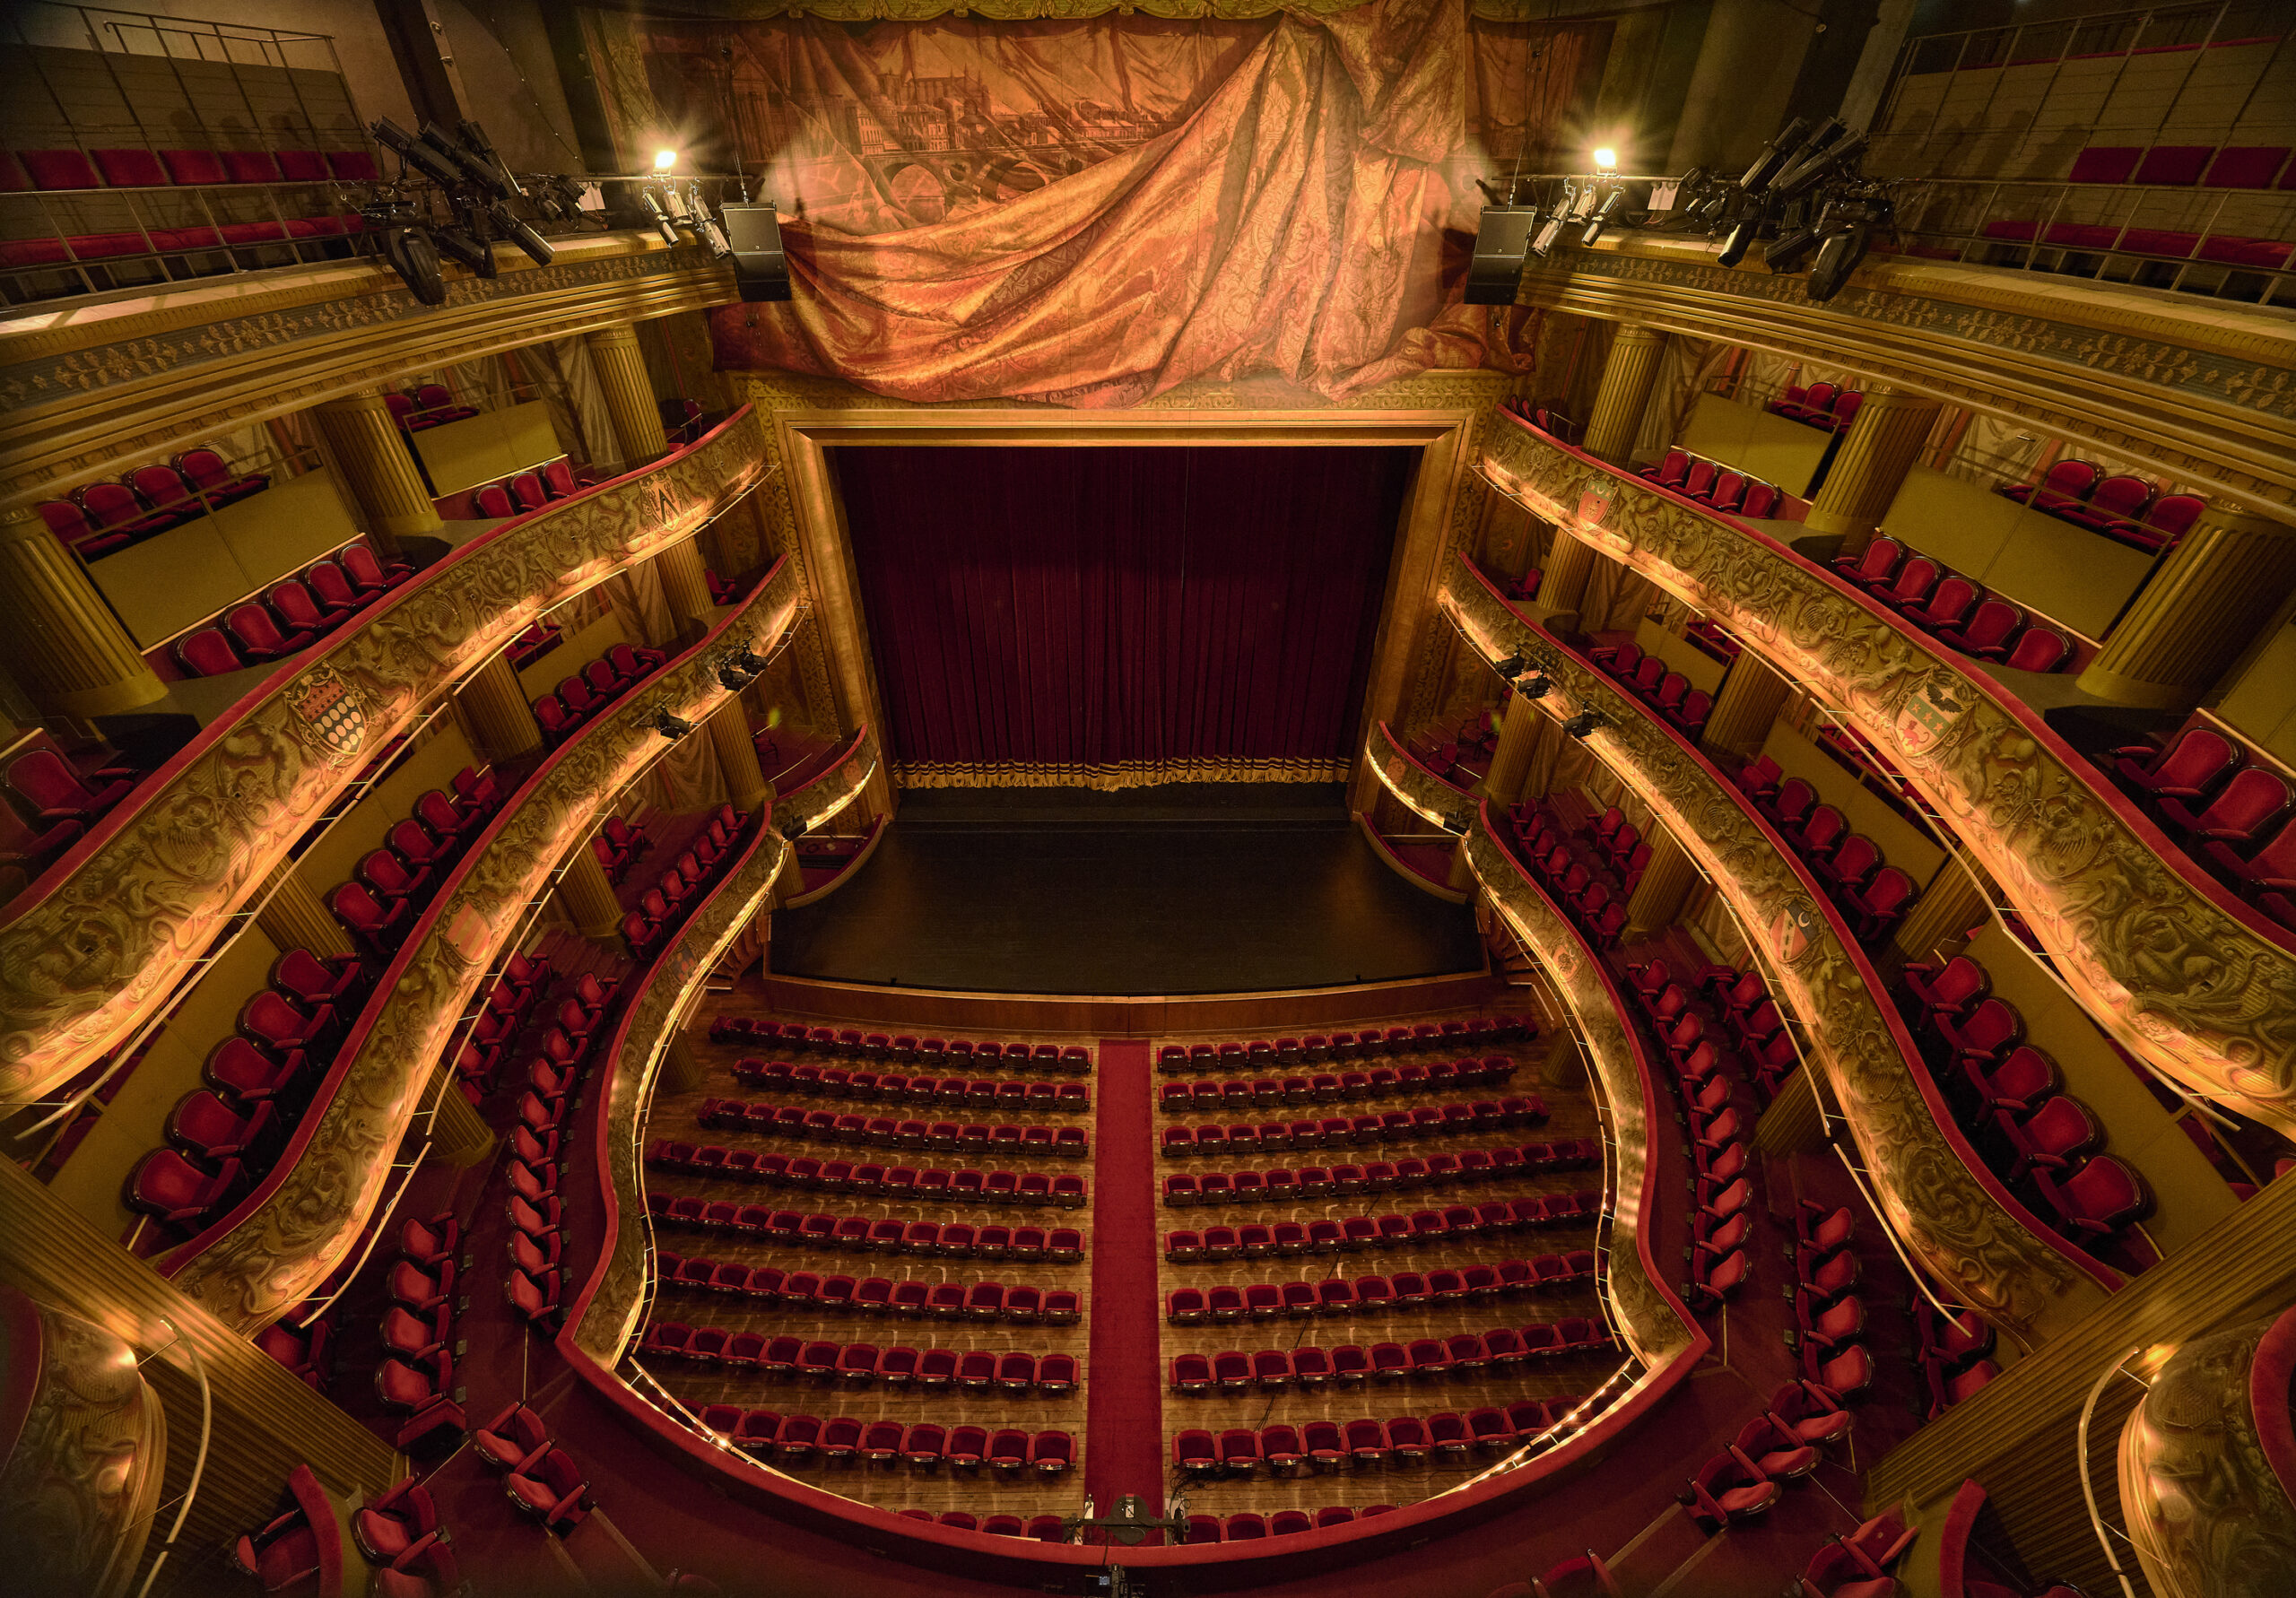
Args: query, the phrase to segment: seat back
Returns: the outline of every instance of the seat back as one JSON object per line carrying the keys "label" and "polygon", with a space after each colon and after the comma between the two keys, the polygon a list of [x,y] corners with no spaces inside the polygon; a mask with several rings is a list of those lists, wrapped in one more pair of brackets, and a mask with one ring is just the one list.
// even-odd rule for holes
{"label": "seat back", "polygon": [[2004,663],[2008,668],[2038,673],[2052,673],[2060,669],[2074,652],[2072,640],[2049,627],[2031,626],[2021,635]]}
{"label": "seat back", "polygon": [[538,510],[547,503],[548,498],[539,476],[533,472],[520,473],[510,481],[509,492],[520,509],[527,511]]}
{"label": "seat back", "polygon": [[2059,461],[2050,467],[2031,497],[2031,503],[2037,508],[2061,508],[2084,499],[2096,486],[2102,473],[2100,467],[2085,460],[2067,459]]}
{"label": "seat back", "polygon": [[480,517],[499,519],[509,517],[517,513],[508,492],[500,483],[490,483],[479,488],[475,497],[475,508]]}
{"label": "seat back", "polygon": [[169,465],[151,465],[139,467],[129,474],[129,481],[137,494],[157,510],[181,510],[194,508],[190,486],[179,472]]}
{"label": "seat back", "polygon": [[320,560],[305,569],[301,578],[323,605],[339,609],[354,607],[358,602],[357,595],[341,568],[331,560]]}
{"label": "seat back", "polygon": [[2134,519],[2139,516],[2154,492],[2153,485],[2141,478],[2131,475],[2115,475],[2105,479],[2097,484],[2086,501],[2088,509],[2093,514],[2104,517]]}
{"label": "seat back", "polygon": [[226,617],[226,626],[240,644],[258,652],[279,652],[286,647],[286,639],[268,612],[259,604],[249,603],[235,607]]}
{"label": "seat back", "polygon": [[274,585],[265,593],[265,599],[280,620],[289,628],[308,630],[324,630],[327,624],[309,590],[300,581],[290,579]]}

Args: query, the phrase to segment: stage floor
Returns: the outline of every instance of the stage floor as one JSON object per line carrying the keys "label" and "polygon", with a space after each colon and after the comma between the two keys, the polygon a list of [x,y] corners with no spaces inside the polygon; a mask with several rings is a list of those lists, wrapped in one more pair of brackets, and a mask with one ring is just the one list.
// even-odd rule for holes
{"label": "stage floor", "polygon": [[1194,785],[1106,794],[1065,789],[912,790],[860,873],[822,901],[775,915],[770,968],[779,975],[935,989],[1111,995],[1246,992],[1333,986],[1480,970],[1483,961],[1471,909],[1414,890],[1377,856],[1345,811],[1341,785]]}

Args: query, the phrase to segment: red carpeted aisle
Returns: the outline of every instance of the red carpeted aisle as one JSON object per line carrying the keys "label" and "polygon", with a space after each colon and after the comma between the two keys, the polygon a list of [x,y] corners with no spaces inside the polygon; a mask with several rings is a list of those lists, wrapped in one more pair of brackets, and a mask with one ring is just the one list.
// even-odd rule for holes
{"label": "red carpeted aisle", "polygon": [[1149,1515],[1162,1513],[1163,1461],[1152,1103],[1154,1090],[1150,1045],[1142,1041],[1102,1041],[1096,1076],[1095,1174],[1087,1379],[1085,1485],[1100,1515],[1112,1515],[1120,1496],[1139,1495]]}

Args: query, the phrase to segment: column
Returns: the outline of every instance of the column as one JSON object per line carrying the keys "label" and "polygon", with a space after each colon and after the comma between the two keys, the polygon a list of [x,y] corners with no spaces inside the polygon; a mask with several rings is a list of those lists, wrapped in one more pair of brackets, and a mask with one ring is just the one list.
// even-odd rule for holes
{"label": "column", "polygon": [[439,1113],[432,1132],[431,1154],[451,1165],[465,1168],[480,1164],[491,1156],[496,1145],[496,1136],[473,1105],[464,1096],[458,1084],[449,1080],[442,1088],[434,1081],[431,1091],[441,1092]]}
{"label": "column", "polygon": [[1614,465],[1624,465],[1632,452],[1665,340],[1665,334],[1647,326],[1629,326],[1620,328],[1612,343],[1586,432],[1583,448],[1590,455]]}
{"label": "column", "polygon": [[690,1044],[684,1031],[672,1033],[666,1043],[655,1089],[656,1093],[677,1093],[690,1090],[701,1085],[704,1075],[703,1064]]}
{"label": "column", "polygon": [[1759,752],[1793,686],[1749,647],[1733,661],[1710,708],[1700,739],[1709,754],[1744,756]]}
{"label": "column", "polygon": [[1496,805],[1509,805],[1519,801],[1540,742],[1552,720],[1539,711],[1535,702],[1513,693],[1506,704],[1488,774],[1481,786],[1482,793]]}
{"label": "column", "polygon": [[1578,612],[1600,551],[1559,527],[1553,531],[1551,546],[1535,604],[1550,611]]}
{"label": "column", "polygon": [[557,893],[562,908],[582,935],[592,938],[608,937],[617,932],[622,912],[614,892],[586,838],[574,852],[570,866],[558,880]]}
{"label": "column", "polygon": [[633,325],[624,323],[583,334],[622,451],[622,465],[627,469],[641,465],[668,452],[669,445]]}
{"label": "column", "polygon": [[354,948],[344,927],[312,889],[300,877],[293,860],[283,860],[272,872],[263,886],[263,908],[257,912],[257,926],[277,949],[300,948],[323,958],[352,953]]}
{"label": "column", "polygon": [[1625,934],[1629,939],[1653,934],[1674,924],[1691,890],[1700,880],[1698,870],[1668,829],[1654,825],[1644,838],[1652,851],[1639,881],[1626,902],[1630,920]]}
{"label": "column", "polygon": [[655,557],[654,567],[662,583],[665,601],[670,612],[681,640],[688,640],[715,623],[717,608],[711,601],[705,568],[697,536],[683,540]]}
{"label": "column", "polygon": [[1960,938],[1972,927],[1989,918],[1992,882],[1966,846],[1961,846],[1945,862],[1896,928],[1892,939],[1893,949],[1905,960],[1926,960],[1947,940]]}
{"label": "column", "polygon": [[1869,391],[1841,442],[1805,522],[1810,533],[1842,534],[1846,551],[1862,550],[1899,491],[1935,422],[1942,405],[1935,400],[1900,390]]}
{"label": "column", "polygon": [[2296,526],[2232,507],[2212,506],[2170,551],[2109,633],[2076,684],[2082,691],[2118,703],[2156,709],[2182,710],[2197,704],[2246,650],[2296,584]]}
{"label": "column", "polygon": [[770,808],[772,799],[771,788],[762,775],[745,708],[740,695],[735,695],[703,721],[732,804],[745,812],[758,809],[761,803]]}
{"label": "column", "polygon": [[1766,1154],[1824,1151],[1824,1121],[1809,1066],[1805,1065],[1790,1073],[1757,1119],[1753,1143],[1756,1150]]}
{"label": "column", "polygon": [[72,551],[29,508],[17,508],[0,518],[0,643],[15,682],[45,712],[84,718],[129,712],[163,699],[168,693]]}
{"label": "column", "polygon": [[1477,886],[1477,880],[1469,859],[1466,838],[1461,838],[1455,845],[1450,857],[1447,885],[1456,891],[1472,892]]}
{"label": "column", "polygon": [[342,399],[317,405],[312,413],[333,465],[341,474],[347,491],[364,512],[372,535],[387,553],[400,538],[436,534],[443,525],[406,441],[385,404],[380,389],[370,386]]}
{"label": "column", "polygon": [[480,666],[456,690],[457,701],[481,751],[492,761],[516,760],[540,751],[542,744],[541,732],[516,673],[504,656],[497,655]]}

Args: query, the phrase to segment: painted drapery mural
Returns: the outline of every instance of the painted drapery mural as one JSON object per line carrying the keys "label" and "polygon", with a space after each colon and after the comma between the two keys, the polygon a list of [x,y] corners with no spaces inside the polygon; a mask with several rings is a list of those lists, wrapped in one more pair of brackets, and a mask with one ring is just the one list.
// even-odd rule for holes
{"label": "painted drapery mural", "polygon": [[1011,397],[1093,407],[1130,404],[1190,378],[1273,378],[1332,399],[1430,367],[1520,366],[1524,312],[1460,307],[1457,294],[1482,198],[1472,179],[1508,169],[1545,170],[1575,147],[1602,74],[1612,24],[1483,22],[1463,0],[1373,0],[1326,13],[1300,8],[1249,20],[1168,20],[1142,14],[1004,23],[949,16],[856,25],[798,17],[700,22],[585,11],[608,115],[629,170],[672,143],[712,170],[738,163],[782,209],[795,302],[726,308],[713,318],[719,366],[835,374],[889,395],[922,402]]}

